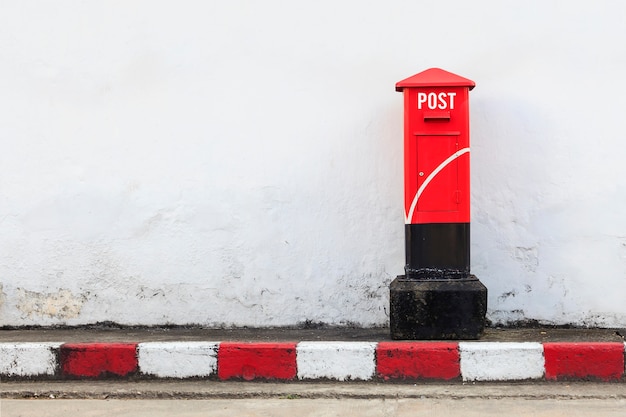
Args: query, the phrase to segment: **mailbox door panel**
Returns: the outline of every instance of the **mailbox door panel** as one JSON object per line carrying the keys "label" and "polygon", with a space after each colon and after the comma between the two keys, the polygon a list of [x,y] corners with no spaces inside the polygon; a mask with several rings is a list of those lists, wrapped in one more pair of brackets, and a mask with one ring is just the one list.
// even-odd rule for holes
{"label": "mailbox door panel", "polygon": [[455,154],[459,149],[457,135],[417,135],[417,153],[416,157],[417,165],[417,185],[419,194],[416,208],[418,212],[457,211],[459,207],[459,164]]}

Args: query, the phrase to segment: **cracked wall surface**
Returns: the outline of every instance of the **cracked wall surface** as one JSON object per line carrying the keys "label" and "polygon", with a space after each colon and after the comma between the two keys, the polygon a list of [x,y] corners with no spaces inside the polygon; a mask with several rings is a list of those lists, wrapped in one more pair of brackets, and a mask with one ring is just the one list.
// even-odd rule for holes
{"label": "cracked wall surface", "polygon": [[556,3],[532,1],[514,9],[506,2],[453,0],[446,2],[278,2],[172,2],[140,0],[123,4],[115,13],[104,3],[23,2],[10,0],[0,3],[0,245],[0,326],[79,325],[106,321],[132,325],[282,326],[306,323],[384,327],[388,322],[389,284],[404,268],[403,179],[403,100],[394,83],[428,68],[437,66],[477,82],[470,95],[472,209],[471,270],[489,289],[488,318],[495,324],[527,322],[626,327],[626,221],[621,208],[626,200],[626,143],[621,132],[626,99],[624,50],[626,3],[569,1],[565,10]]}

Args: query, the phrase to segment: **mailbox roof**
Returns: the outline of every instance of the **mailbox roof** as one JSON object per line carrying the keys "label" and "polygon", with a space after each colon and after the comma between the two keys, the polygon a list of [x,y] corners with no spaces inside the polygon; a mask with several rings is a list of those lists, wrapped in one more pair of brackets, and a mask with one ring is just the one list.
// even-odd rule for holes
{"label": "mailbox roof", "polygon": [[431,68],[396,83],[396,91],[403,91],[404,88],[419,87],[439,87],[444,86],[467,87],[471,90],[475,87],[475,82],[466,78],[457,75],[439,68]]}

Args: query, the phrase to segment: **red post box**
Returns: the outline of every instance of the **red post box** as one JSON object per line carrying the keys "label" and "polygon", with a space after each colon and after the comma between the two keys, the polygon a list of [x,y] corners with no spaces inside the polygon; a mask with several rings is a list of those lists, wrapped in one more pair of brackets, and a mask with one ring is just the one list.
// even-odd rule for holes
{"label": "red post box", "polygon": [[470,168],[469,147],[469,91],[476,85],[473,81],[434,67],[397,83],[396,90],[404,93],[404,136],[406,267],[406,273],[409,278],[465,276],[469,274]]}
{"label": "red post box", "polygon": [[405,275],[397,278],[391,285],[391,311],[390,316],[392,337],[399,339],[449,339],[476,338],[483,332],[486,308],[486,289],[470,272],[470,156],[469,125],[469,92],[476,85],[473,81],[437,68],[432,68],[396,83],[396,90],[403,92],[404,102],[405,259]]}

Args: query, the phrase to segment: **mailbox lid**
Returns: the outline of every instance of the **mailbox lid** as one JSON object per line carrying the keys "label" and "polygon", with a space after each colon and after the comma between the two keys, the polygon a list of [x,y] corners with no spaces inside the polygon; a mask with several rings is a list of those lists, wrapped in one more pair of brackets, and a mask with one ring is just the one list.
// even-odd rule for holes
{"label": "mailbox lid", "polygon": [[439,68],[431,68],[396,83],[396,91],[402,91],[406,88],[431,87],[451,86],[458,87],[467,87],[470,91],[475,87],[475,83],[476,82]]}

